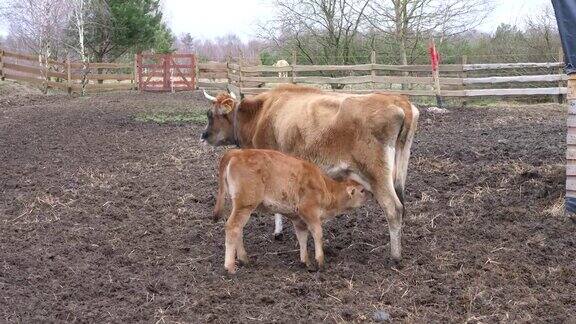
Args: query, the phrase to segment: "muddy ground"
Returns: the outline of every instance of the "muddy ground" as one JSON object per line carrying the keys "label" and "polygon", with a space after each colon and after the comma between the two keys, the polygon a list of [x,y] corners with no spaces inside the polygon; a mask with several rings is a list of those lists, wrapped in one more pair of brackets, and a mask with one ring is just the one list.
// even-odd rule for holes
{"label": "muddy ground", "polygon": [[375,311],[384,311],[395,321],[416,322],[564,322],[576,319],[576,224],[563,216],[565,129],[565,108],[557,105],[515,106],[484,108],[452,108],[450,114],[422,114],[410,164],[406,220],[403,239],[404,260],[398,268],[389,263],[389,238],[385,218],[374,203],[329,222],[325,227],[327,270],[318,274],[299,267],[296,240],[289,225],[281,242],[273,239],[273,217],[253,217],[246,228],[245,245],[254,262],[230,278],[223,273],[223,221],[213,224],[210,218],[216,188],[215,165],[223,150],[201,145],[198,140],[203,124],[203,112],[208,106],[199,94],[114,93],[78,98],[32,94],[0,99],[0,322],[65,321],[96,322],[314,322],[373,321]]}

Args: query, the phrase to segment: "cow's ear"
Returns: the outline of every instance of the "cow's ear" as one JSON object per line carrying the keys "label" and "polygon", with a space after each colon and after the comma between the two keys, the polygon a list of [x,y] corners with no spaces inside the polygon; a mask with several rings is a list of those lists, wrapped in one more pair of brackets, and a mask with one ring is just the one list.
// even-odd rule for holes
{"label": "cow's ear", "polygon": [[232,99],[228,99],[224,101],[221,104],[220,111],[221,109],[222,114],[227,114],[233,111],[235,105],[235,101]]}

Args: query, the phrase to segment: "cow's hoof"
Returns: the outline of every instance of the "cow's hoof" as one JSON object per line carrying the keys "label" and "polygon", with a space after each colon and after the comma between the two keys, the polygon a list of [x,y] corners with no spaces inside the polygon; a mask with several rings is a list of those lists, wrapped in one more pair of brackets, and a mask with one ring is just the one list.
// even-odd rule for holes
{"label": "cow's hoof", "polygon": [[245,266],[246,266],[250,264],[250,259],[247,257],[243,258],[239,258],[238,261],[240,265]]}
{"label": "cow's hoof", "polygon": [[230,267],[225,267],[226,273],[228,275],[234,275],[236,272],[236,266],[228,266]]}
{"label": "cow's hoof", "polygon": [[394,268],[402,268],[402,259],[398,258],[391,258],[390,261],[390,266]]}
{"label": "cow's hoof", "polygon": [[281,241],[282,241],[284,236],[283,233],[274,233],[274,240]]}

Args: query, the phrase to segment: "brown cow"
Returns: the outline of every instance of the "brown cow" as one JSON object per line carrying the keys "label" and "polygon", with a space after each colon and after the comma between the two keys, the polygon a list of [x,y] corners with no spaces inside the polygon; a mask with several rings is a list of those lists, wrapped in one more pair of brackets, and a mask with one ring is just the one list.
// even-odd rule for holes
{"label": "brown cow", "polygon": [[248,257],[243,244],[243,229],[253,211],[260,205],[271,211],[282,213],[293,221],[295,231],[300,247],[300,259],[307,267],[311,267],[307,251],[308,230],[312,235],[315,246],[315,257],[319,270],[324,266],[324,260],[321,223],[325,219],[333,217],[348,209],[359,207],[365,202],[365,194],[363,186],[353,180],[336,181],[323,174],[320,168],[311,163],[273,150],[247,149],[243,150],[231,150],[225,153],[220,162],[219,169],[219,189],[214,212],[214,220],[219,220],[226,194],[232,199],[232,211],[226,223],[225,258],[225,267],[229,273],[234,273],[236,253],[241,262],[248,263]]}
{"label": "brown cow", "polygon": [[208,112],[208,125],[201,139],[212,145],[235,145],[245,148],[261,148],[274,149],[291,154],[315,163],[334,175],[343,171],[352,172],[355,179],[371,191],[386,215],[389,227],[392,260],[397,261],[401,260],[401,233],[404,210],[404,190],[411,145],[416,129],[419,112],[405,96],[381,93],[360,95],[325,92],[313,88],[285,85],[266,92],[239,100],[224,92],[215,97],[205,96],[214,102],[214,109]]}

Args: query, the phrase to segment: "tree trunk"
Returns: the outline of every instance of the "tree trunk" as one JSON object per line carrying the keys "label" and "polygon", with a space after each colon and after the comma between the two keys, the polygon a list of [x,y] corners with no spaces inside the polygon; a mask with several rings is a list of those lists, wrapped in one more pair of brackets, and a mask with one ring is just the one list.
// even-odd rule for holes
{"label": "tree trunk", "polygon": [[[408,65],[407,57],[407,53],[406,49],[405,40],[406,39],[402,38],[399,41],[399,45],[400,55],[401,65]],[[404,90],[408,89],[408,84],[403,83],[402,86],[402,90]],[[403,72],[404,77],[409,75],[409,72]]]}
{"label": "tree trunk", "polygon": [[[399,45],[400,62],[403,66],[408,64],[407,58],[406,41],[406,29],[407,1],[403,0],[398,0],[394,2],[395,16],[396,39]],[[402,90],[406,90],[408,85],[403,83],[402,86]],[[408,76],[408,72],[403,72],[403,76]]]}

